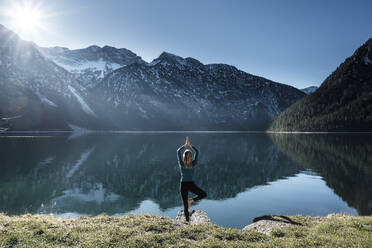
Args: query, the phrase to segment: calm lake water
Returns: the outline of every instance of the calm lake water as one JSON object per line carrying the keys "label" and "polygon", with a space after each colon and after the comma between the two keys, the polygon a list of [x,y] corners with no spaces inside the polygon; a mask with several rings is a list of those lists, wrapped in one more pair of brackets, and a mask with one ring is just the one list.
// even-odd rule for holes
{"label": "calm lake water", "polygon": [[97,215],[104,212],[110,215],[122,216],[131,213],[147,213],[158,214],[174,218],[183,207],[179,191],[179,170],[176,160],[176,150],[184,141],[186,135],[190,136],[192,143],[200,149],[200,158],[195,177],[198,185],[207,192],[208,197],[190,208],[205,210],[214,223],[227,227],[241,228],[251,223],[254,217],[268,214],[303,215],[322,216],[335,212],[344,212],[355,215],[372,215],[372,134],[301,134],[215,133],[107,133],[89,134],[78,137],[67,133],[55,135],[23,136],[17,134],[0,136],[0,211],[11,215],[27,213],[55,214],[62,217],[68,217],[80,215]]}

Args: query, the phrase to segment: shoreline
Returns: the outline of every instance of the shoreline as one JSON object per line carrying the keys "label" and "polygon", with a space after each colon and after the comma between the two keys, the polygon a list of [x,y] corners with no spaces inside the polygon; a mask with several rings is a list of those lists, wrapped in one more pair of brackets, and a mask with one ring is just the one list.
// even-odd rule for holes
{"label": "shoreline", "polygon": [[[29,214],[14,216],[8,216],[0,213],[0,247],[57,247],[118,247],[206,247],[298,247],[349,247],[357,245],[359,247],[369,247],[372,242],[372,216],[354,216],[343,214],[331,214],[325,217],[295,216],[268,216],[252,224],[250,229],[246,227],[242,230],[234,228],[225,228],[210,222],[203,222],[196,224],[187,225],[181,221],[158,215],[143,214],[139,215],[132,214],[121,217],[115,217],[104,214],[93,217],[83,216],[72,218],[57,218],[52,215],[47,216]],[[261,221],[272,221],[276,226],[266,225]],[[261,232],[270,228],[270,232]],[[251,227],[256,223],[256,228]]]}
{"label": "shoreline", "polygon": [[228,133],[234,134],[234,133],[238,134],[242,133],[253,134],[372,134],[372,131],[316,131],[312,132],[304,131],[248,131],[240,130],[242,131],[236,130],[88,130],[84,131],[68,130],[61,130],[57,131],[53,130],[47,131],[49,130],[43,130],[41,131],[4,131],[0,132],[0,134],[35,134],[42,133],[40,134],[51,133],[61,134],[66,133],[68,134],[73,133],[89,134],[102,133],[111,133],[115,134],[119,133],[132,134],[130,133],[138,134],[145,133],[164,134],[169,134],[176,133],[174,134],[195,133],[214,133],[218,134],[219,133],[223,134],[225,133],[230,134]]}

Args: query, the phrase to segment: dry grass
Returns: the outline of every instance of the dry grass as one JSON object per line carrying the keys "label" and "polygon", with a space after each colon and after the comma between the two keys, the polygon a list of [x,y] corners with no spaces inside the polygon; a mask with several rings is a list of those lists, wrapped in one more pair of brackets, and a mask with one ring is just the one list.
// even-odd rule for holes
{"label": "dry grass", "polygon": [[290,216],[292,220],[303,224],[303,226],[293,226],[280,230],[274,230],[270,236],[253,231],[242,231],[238,229],[221,227],[215,224],[209,223],[192,226],[181,226],[171,219],[161,216],[144,214],[140,215],[130,215],[122,217],[114,217],[103,215],[92,217],[82,217],[70,219],[57,218],[52,216],[30,215],[15,216],[11,217],[0,214],[0,247],[7,247],[144,247],[371,247],[372,241],[372,216],[362,217],[356,217],[345,215],[333,215],[322,218],[317,218],[298,216]]}

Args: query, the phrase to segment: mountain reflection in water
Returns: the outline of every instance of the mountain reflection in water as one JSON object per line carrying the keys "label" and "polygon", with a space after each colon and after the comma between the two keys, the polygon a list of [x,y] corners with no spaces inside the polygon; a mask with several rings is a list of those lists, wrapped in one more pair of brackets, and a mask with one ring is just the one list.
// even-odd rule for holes
{"label": "mountain reflection in water", "polygon": [[[157,205],[160,212],[177,207],[182,210],[182,203],[179,194],[179,170],[176,159],[176,150],[184,141],[186,134],[106,134],[102,133],[73,138],[59,135],[48,138],[0,138],[1,163],[0,184],[0,211],[8,214],[37,213],[73,213],[95,215],[104,212],[111,215],[132,212],[140,208],[141,204],[151,202]],[[208,192],[208,200],[217,200],[212,204],[220,204],[229,199],[235,199],[238,194],[282,179],[295,176],[304,171],[308,174],[318,173],[334,191],[338,195],[351,206],[357,209],[360,214],[371,214],[371,137],[365,143],[355,140],[324,136],[311,136],[251,134],[228,134],[194,133],[190,135],[192,144],[198,147],[201,153],[198,167],[196,171],[196,183]]]}
{"label": "mountain reflection in water", "polygon": [[273,142],[284,153],[304,167],[318,173],[326,182],[328,187],[332,188],[337,195],[338,195],[351,206],[357,209],[360,215],[368,215],[372,214],[372,134],[353,134],[274,134],[270,135]]}

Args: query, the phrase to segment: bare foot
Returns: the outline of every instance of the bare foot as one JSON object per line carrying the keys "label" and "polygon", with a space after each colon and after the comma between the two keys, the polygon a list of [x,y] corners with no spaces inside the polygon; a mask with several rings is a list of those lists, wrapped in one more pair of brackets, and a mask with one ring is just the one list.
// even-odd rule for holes
{"label": "bare foot", "polygon": [[188,202],[188,210],[190,210],[191,203],[195,202],[194,201],[193,199],[189,199]]}

